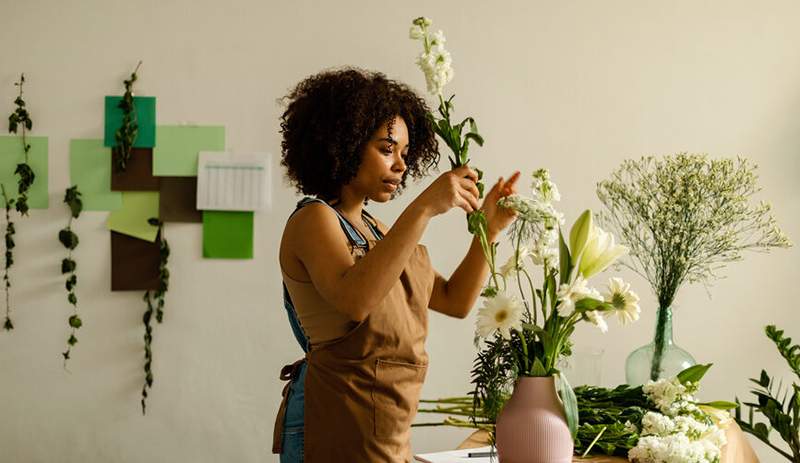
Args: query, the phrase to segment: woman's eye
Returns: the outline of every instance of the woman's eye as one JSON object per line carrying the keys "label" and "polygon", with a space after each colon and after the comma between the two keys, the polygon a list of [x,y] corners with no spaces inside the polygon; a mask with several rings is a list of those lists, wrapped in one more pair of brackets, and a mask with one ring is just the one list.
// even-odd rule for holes
{"label": "woman's eye", "polygon": [[383,148],[380,150],[384,153],[389,155],[393,153],[393,149],[392,151],[391,147],[386,147],[388,148]]}

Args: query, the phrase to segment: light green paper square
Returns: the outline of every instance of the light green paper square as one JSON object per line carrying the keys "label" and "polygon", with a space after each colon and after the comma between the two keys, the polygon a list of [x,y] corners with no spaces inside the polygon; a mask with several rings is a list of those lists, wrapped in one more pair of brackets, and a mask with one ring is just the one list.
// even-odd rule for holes
{"label": "light green paper square", "polygon": [[[138,148],[151,148],[155,146],[156,140],[156,97],[134,97],[134,104],[136,112],[138,131],[133,147]],[[104,146],[113,147],[116,145],[115,134],[122,124],[123,115],[121,110],[117,107],[122,98],[119,96],[105,96],[105,105]]]}
{"label": "light green paper square", "polygon": [[153,175],[158,176],[198,176],[198,155],[200,151],[225,151],[225,126],[158,126],[158,143],[153,152]]}
{"label": "light green paper square", "polygon": [[203,258],[210,258],[253,259],[253,211],[203,211]]}
{"label": "light green paper square", "polygon": [[85,139],[72,139],[70,143],[70,185],[77,185],[82,195],[83,209],[95,211],[112,211],[122,208],[122,194],[117,191],[111,191],[111,149],[104,146],[103,140]]}
{"label": "light green paper square", "polygon": [[[28,192],[28,206],[32,209],[47,209],[49,205],[48,178],[48,137],[27,137],[28,142],[31,146],[29,153],[29,163],[35,175],[34,181]],[[0,182],[4,187],[9,199],[18,198],[18,175],[15,174],[16,166],[24,161],[25,156],[20,136],[0,136]],[[0,196],[0,204],[5,204]]]}
{"label": "light green paper square", "polygon": [[107,227],[111,230],[144,240],[152,242],[156,241],[158,227],[149,225],[148,219],[156,217],[159,217],[159,192],[122,192],[122,208],[116,210],[110,213],[107,222]]}

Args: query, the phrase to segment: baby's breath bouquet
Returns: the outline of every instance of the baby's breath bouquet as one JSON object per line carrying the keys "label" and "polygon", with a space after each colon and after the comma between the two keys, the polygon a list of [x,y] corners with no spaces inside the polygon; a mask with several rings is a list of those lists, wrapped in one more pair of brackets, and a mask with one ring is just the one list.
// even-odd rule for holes
{"label": "baby's breath bouquet", "polygon": [[[751,197],[758,192],[756,166],[744,158],[730,159],[710,159],[707,155],[682,153],[661,158],[645,157],[638,160],[626,160],[608,179],[597,184],[597,195],[606,208],[598,217],[602,225],[615,232],[629,249],[630,258],[620,261],[649,282],[658,300],[659,308],[653,345],[644,347],[649,357],[649,379],[676,374],[662,364],[671,340],[665,329],[671,322],[671,308],[678,290],[684,282],[709,284],[727,263],[740,260],[743,250],[767,251],[773,248],[785,248],[791,245],[772,215],[770,203],[751,204]],[[628,382],[642,384],[643,379],[633,381],[629,373]]]}
{"label": "baby's breath bouquet", "polygon": [[[474,395],[476,402],[495,404],[497,413],[502,406],[503,397],[519,377],[556,377],[565,409],[568,424],[574,436],[577,426],[577,410],[572,389],[557,367],[560,358],[570,354],[570,338],[578,322],[588,321],[605,333],[608,327],[605,317],[615,313],[623,325],[639,318],[638,297],[621,278],[611,278],[604,293],[590,286],[589,280],[604,270],[627,250],[615,243],[614,237],[594,224],[591,211],[585,211],[571,227],[568,244],[562,234],[563,216],[553,205],[560,197],[557,187],[550,179],[548,171],[542,168],[533,173],[532,196],[511,195],[500,200],[499,205],[516,211],[517,216],[508,233],[515,249],[508,262],[492,274],[482,294],[484,302],[478,313],[476,344],[482,348],[473,371]],[[528,263],[541,267],[541,276],[536,275]],[[541,284],[535,289],[534,281],[538,279]]]}
{"label": "baby's breath bouquet", "polygon": [[[413,20],[409,35],[411,39],[421,41],[423,49],[416,61],[425,76],[428,92],[438,100],[438,115],[429,112],[427,116],[435,133],[446,143],[453,153],[449,158],[452,169],[469,163],[469,149],[471,140],[482,146],[485,139],[479,134],[474,118],[468,116],[455,125],[450,121],[454,108],[454,94],[446,99],[443,94],[445,85],[451,81],[454,75],[451,56],[444,46],[446,39],[442,30],[432,33],[428,30],[433,21],[425,17],[419,17]],[[486,219],[482,211],[474,211],[468,215],[468,230],[479,237],[485,254],[491,265],[494,265],[493,247],[488,243]],[[485,187],[481,181],[483,174],[480,169],[475,168],[479,178],[477,185],[481,198]]]}

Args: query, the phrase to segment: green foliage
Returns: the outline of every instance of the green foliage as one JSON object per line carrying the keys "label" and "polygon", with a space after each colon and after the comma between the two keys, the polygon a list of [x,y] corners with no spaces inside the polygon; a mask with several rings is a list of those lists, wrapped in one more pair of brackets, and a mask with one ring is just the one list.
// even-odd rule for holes
{"label": "green foliage", "polygon": [[[740,406],[736,411],[736,419],[743,431],[750,433],[769,446],[785,458],[794,463],[800,463],[800,385],[792,383],[791,387],[784,387],[780,381],[776,387],[775,380],[763,369],[758,378],[750,379],[757,387],[750,391],[755,397],[757,401],[744,403],[749,409],[748,420],[742,419]],[[792,371],[800,378],[800,345],[791,345],[791,338],[785,337],[783,330],[778,330],[774,325],[769,325],[764,329],[767,337],[774,342],[780,354],[787,362]],[[774,429],[788,447],[791,453],[786,452],[770,441],[769,434]],[[769,424],[754,421],[754,410],[766,418]]]}
{"label": "green foliage", "polygon": [[169,285],[169,272],[167,266],[170,253],[170,249],[167,241],[164,235],[164,224],[158,218],[151,218],[147,220],[149,224],[158,227],[158,238],[160,259],[159,266],[159,280],[158,289],[152,292],[149,290],[145,292],[143,299],[146,302],[147,308],[143,316],[143,321],[145,328],[145,333],[144,337],[145,345],[145,361],[144,365],[145,381],[142,390],[141,406],[143,415],[146,414],[146,400],[148,396],[148,390],[152,388],[154,376],[152,370],[152,347],[151,347],[153,336],[152,318],[154,313],[157,322],[162,324],[163,318],[163,310],[165,303],[165,298]]}
{"label": "green foliage", "polygon": [[118,151],[116,159],[116,167],[118,172],[124,172],[130,159],[132,149],[138,134],[138,126],[133,93],[133,83],[137,81],[137,72],[142,63],[140,61],[128,80],[124,80],[125,92],[117,107],[122,111],[122,122],[119,128],[115,133],[115,147]]}
{"label": "green foliage", "polygon": [[11,310],[10,297],[11,280],[10,279],[10,269],[14,262],[13,257],[13,249],[15,245],[14,237],[15,233],[15,228],[14,224],[11,220],[11,208],[15,200],[8,198],[4,185],[0,184],[5,206],[5,210],[6,228],[4,240],[5,246],[5,263],[3,280],[4,284],[6,312],[6,316],[4,322],[4,328],[7,332],[15,328],[10,317]]}
{"label": "green foliage", "polygon": [[68,256],[62,259],[61,266],[62,274],[66,274],[65,288],[67,292],[67,300],[69,304],[73,306],[74,313],[68,318],[68,324],[71,329],[70,335],[67,341],[68,346],[66,351],[62,353],[65,369],[67,361],[70,359],[71,349],[77,342],[76,332],[82,325],[82,321],[78,315],[77,310],[77,296],[75,292],[75,288],[77,284],[77,276],[75,272],[77,265],[76,261],[72,257],[72,251],[79,245],[79,238],[73,231],[71,227],[73,219],[77,219],[82,211],[83,203],[82,205],[81,194],[75,185],[66,189],[65,196],[63,201],[69,209],[70,213],[67,226],[63,229],[59,231],[58,237],[59,241],[68,251]]}
{"label": "green foliage", "polygon": [[19,93],[14,102],[16,109],[9,117],[9,133],[17,133],[21,127],[21,140],[25,158],[24,162],[16,166],[15,174],[19,176],[18,185],[18,191],[19,195],[15,203],[16,210],[22,215],[27,215],[29,209],[27,193],[35,180],[35,175],[29,164],[28,156],[31,146],[27,141],[27,131],[31,131],[33,124],[23,98],[23,85],[25,81],[24,74],[21,74],[19,82],[13,84],[19,88]]}

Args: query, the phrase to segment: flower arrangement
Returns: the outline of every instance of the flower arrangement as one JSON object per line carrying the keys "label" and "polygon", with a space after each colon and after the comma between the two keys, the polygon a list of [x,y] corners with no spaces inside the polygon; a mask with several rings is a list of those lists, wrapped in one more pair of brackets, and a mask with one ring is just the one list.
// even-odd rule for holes
{"label": "flower arrangement", "polygon": [[[572,389],[557,367],[558,360],[572,352],[570,338],[578,322],[587,321],[606,333],[608,327],[605,316],[616,314],[623,325],[639,318],[638,296],[620,278],[611,278],[604,293],[590,286],[588,280],[604,270],[627,250],[616,244],[613,236],[594,224],[591,211],[585,211],[571,227],[568,246],[561,232],[564,216],[554,208],[553,203],[561,199],[557,187],[551,180],[546,169],[533,172],[532,197],[514,195],[501,199],[498,205],[515,210],[517,215],[509,233],[515,252],[506,264],[497,272],[490,261],[491,277],[483,292],[484,302],[478,313],[476,344],[484,343],[473,371],[474,399],[478,403],[488,403],[490,409],[499,412],[505,395],[515,380],[522,376],[544,377],[557,375],[568,424],[574,437],[577,428],[578,414]],[[534,277],[527,264],[528,260],[542,268],[541,288],[534,288]]]}
{"label": "flower arrangement", "polygon": [[[694,365],[681,372],[678,376],[649,383],[643,386],[620,385],[614,388],[579,386],[574,390],[581,419],[575,438],[575,454],[583,456],[593,453],[622,456],[636,463],[687,463],[718,462],[726,439],[724,431],[733,420],[727,410],[735,408],[737,404],[723,401],[699,402],[695,396],[702,378],[712,365]],[[420,426],[446,425],[477,428],[492,432],[494,425],[491,408],[488,403],[480,403],[476,409],[471,397],[456,397],[447,399],[421,402],[437,405],[433,408],[419,410],[423,413],[448,414],[442,423],[425,423]],[[460,417],[470,417],[468,421]]]}
{"label": "flower arrangement", "polygon": [[[645,157],[638,160],[627,160],[606,180],[597,184],[597,195],[606,208],[597,216],[600,223],[617,234],[629,249],[630,259],[623,259],[621,263],[648,281],[658,300],[659,309],[670,309],[679,288],[686,282],[708,284],[727,263],[740,260],[742,250],[768,251],[772,248],[784,248],[792,246],[772,215],[770,203],[750,204],[751,197],[760,190],[757,186],[756,166],[744,158],[730,159],[710,159],[707,155],[682,153],[661,158]],[[659,310],[653,354],[650,369],[650,379],[656,380],[662,373],[662,358],[667,340],[663,336],[668,314],[666,310]]]}

